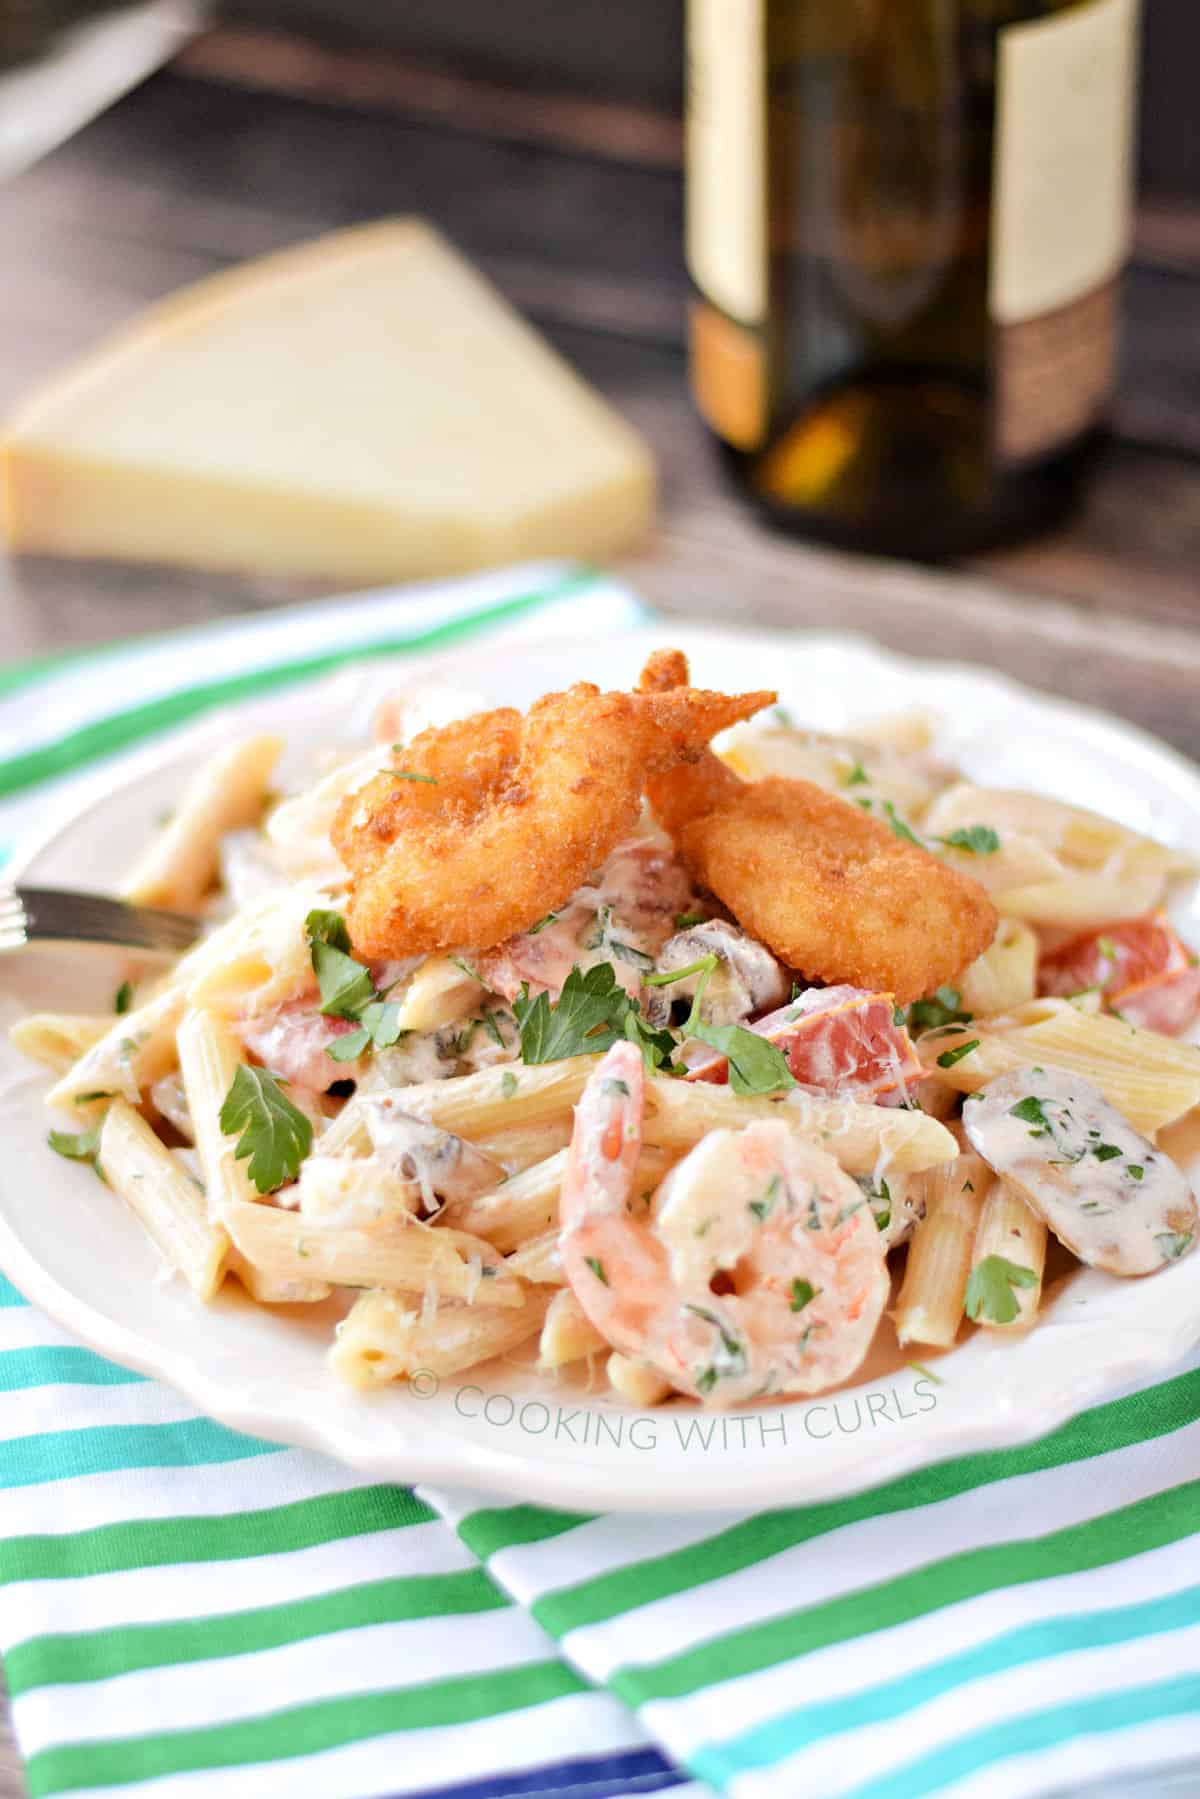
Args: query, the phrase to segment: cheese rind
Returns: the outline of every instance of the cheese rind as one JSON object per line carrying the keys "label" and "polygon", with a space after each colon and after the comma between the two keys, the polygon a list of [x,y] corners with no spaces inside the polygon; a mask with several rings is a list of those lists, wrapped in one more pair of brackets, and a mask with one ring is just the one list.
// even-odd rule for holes
{"label": "cheese rind", "polygon": [[609,557],[646,527],[653,513],[654,468],[647,446],[437,234],[419,220],[397,220],[341,232],[204,281],[169,298],[25,403],[0,440],[0,480],[7,540],[15,550],[363,582],[450,573],[533,556]]}

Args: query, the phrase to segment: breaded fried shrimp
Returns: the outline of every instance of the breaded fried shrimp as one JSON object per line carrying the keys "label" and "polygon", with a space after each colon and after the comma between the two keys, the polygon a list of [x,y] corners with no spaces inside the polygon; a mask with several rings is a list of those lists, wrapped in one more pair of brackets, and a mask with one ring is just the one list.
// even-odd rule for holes
{"label": "breaded fried shrimp", "polygon": [[[646,790],[659,819],[676,840],[693,876],[724,902],[744,929],[810,980],[890,992],[903,1005],[957,976],[993,939],[998,915],[981,886],[861,809],[809,782],[773,777],[746,784],[708,748],[696,759],[652,777]],[[678,651],[653,655],[643,671],[641,685],[660,693],[667,683],[688,681],[688,662]]]}
{"label": "breaded fried shrimp", "polygon": [[345,800],[333,824],[333,842],[352,878],[346,917],[357,952],[370,956],[404,956],[469,945],[484,950],[527,928],[565,901],[636,824],[646,778],[703,751],[712,735],[770,703],[770,692],[731,696],[679,687],[660,695],[605,693],[585,682],[537,701],[526,717],[506,708],[422,733],[397,753],[397,763]]}
{"label": "breaded fried shrimp", "polygon": [[809,979],[889,992],[904,1005],[951,980],[990,944],[997,924],[996,910],[981,887],[922,848],[895,836],[888,826],[812,784],[775,777],[745,785],[735,801],[688,823],[679,835],[680,847],[693,874],[728,906],[742,926]]}

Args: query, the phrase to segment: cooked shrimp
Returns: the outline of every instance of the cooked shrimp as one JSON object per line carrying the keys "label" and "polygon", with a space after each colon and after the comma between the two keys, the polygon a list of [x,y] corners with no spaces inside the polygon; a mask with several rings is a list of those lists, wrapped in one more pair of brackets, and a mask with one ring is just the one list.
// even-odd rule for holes
{"label": "cooked shrimp", "polygon": [[766,692],[731,697],[682,687],[656,694],[603,693],[586,682],[538,701],[525,717],[507,708],[422,733],[398,752],[397,766],[382,772],[343,803],[334,822],[333,842],[352,876],[347,919],[357,951],[367,955],[407,955],[464,945],[484,950],[528,928],[569,897],[637,822],[646,778],[702,751],[713,734],[758,710],[775,696]]}
{"label": "cooked shrimp", "polygon": [[739,1132],[712,1131],[671,1171],[653,1196],[635,1192],[644,1098],[642,1059],[634,1045],[622,1042],[611,1047],[581,1096],[561,1195],[561,1260],[568,1282],[593,1324],[617,1351],[655,1367],[677,1390],[713,1405],[735,1405],[765,1394],[806,1394],[822,1390],[853,1375],[870,1343],[888,1297],[889,1283],[881,1237],[865,1195],[827,1152],[805,1141],[782,1122],[760,1121]]}
{"label": "cooked shrimp", "polygon": [[[745,784],[708,749],[699,758],[657,774],[646,788],[658,817],[676,839],[695,878],[715,893],[745,929],[808,979],[888,991],[903,1005],[952,979],[991,943],[998,915],[980,885],[854,805],[808,782],[775,777]],[[642,684],[656,693],[688,678],[687,660],[678,652],[658,652],[643,669]]]}

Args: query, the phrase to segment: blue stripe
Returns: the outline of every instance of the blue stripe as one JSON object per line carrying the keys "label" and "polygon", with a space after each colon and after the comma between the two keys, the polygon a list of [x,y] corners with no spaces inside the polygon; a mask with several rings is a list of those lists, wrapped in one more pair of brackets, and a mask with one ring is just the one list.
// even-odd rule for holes
{"label": "blue stripe", "polygon": [[655,1794],[692,1781],[693,1775],[675,1766],[656,1750],[646,1749],[539,1765],[535,1769],[488,1775],[479,1779],[421,1790],[419,1799],[617,1799],[624,1794]]}
{"label": "blue stripe", "polygon": [[13,1284],[4,1276],[0,1273],[0,1308],[9,1307],[27,1306],[28,1302]]}
{"label": "blue stripe", "polygon": [[943,1746],[877,1779],[847,1790],[842,1799],[921,1799],[983,1768],[1033,1752],[1050,1749],[1068,1739],[1109,1733],[1172,1717],[1200,1712],[1200,1675],[1188,1674],[1155,1684],[1083,1698],[997,1722]]}
{"label": "blue stripe", "polygon": [[0,1352],[0,1391],[14,1391],[49,1385],[70,1384],[95,1386],[118,1385],[140,1382],[146,1377],[107,1361],[86,1348],[70,1345],[45,1345]]}
{"label": "blue stripe", "polygon": [[11,1439],[5,1444],[0,1469],[0,1490],[82,1477],[94,1473],[143,1468],[217,1464],[280,1451],[280,1446],[233,1432],[203,1417],[177,1423],[99,1427],[34,1434]]}
{"label": "blue stripe", "polygon": [[746,1770],[766,1768],[829,1736],[892,1720],[958,1687],[1028,1663],[1083,1650],[1109,1646],[1192,1626],[1200,1619],[1200,1585],[1177,1593],[1100,1612],[1072,1614],[1034,1622],[899,1678],[834,1701],[799,1708],[769,1720],[723,1742],[706,1745],[692,1761],[704,1778],[719,1784]]}

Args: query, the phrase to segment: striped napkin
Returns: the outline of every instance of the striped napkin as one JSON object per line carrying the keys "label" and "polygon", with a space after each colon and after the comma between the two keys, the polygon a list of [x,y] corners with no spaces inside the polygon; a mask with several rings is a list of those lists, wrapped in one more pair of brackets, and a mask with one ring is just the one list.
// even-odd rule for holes
{"label": "striped napkin", "polygon": [[[957,1460],[844,1501],[760,1515],[582,1518],[467,1493],[369,1484],[321,1457],[237,1435],[200,1417],[170,1389],[115,1367],[77,1345],[0,1280],[0,1642],[31,1793],[126,1793],[148,1799],[311,1799],[627,1799],[665,1791],[675,1799],[799,1799],[1050,1794],[1107,1775],[1125,1793],[1139,1774],[1158,1784],[1200,1750],[1200,1356],[1156,1384],[1094,1408],[1033,1447]],[[615,633],[646,616],[621,586],[582,571],[543,565],[456,584],[298,608],[0,673],[0,837],[12,844],[84,770],[219,702],[303,678],[356,656],[428,649],[470,634]]]}

